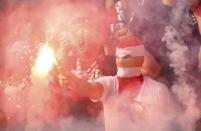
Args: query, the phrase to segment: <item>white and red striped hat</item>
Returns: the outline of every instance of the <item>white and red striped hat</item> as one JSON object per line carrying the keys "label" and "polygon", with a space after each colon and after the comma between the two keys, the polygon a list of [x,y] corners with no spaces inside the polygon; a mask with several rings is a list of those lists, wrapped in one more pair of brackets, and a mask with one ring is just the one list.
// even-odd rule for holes
{"label": "white and red striped hat", "polygon": [[131,35],[127,36],[124,36],[119,39],[116,49],[116,56],[121,57],[127,56],[128,55],[132,56],[135,61],[136,58],[136,65],[132,67],[118,67],[117,76],[122,77],[129,77],[138,76],[142,74],[141,71],[142,63],[144,60],[144,55],[145,51],[144,46],[139,38],[135,36]]}

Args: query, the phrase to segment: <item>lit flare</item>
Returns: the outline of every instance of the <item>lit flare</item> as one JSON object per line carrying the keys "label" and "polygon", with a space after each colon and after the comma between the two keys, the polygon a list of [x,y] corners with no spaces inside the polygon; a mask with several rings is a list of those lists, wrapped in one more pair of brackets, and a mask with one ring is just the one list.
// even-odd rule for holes
{"label": "lit flare", "polygon": [[56,62],[55,54],[53,49],[46,44],[43,46],[42,46],[39,52],[38,56],[36,60],[35,65],[33,69],[34,69],[34,73],[37,73],[35,74],[42,76],[40,75],[44,76],[42,75],[47,75],[49,71],[53,68],[53,64],[57,63]]}

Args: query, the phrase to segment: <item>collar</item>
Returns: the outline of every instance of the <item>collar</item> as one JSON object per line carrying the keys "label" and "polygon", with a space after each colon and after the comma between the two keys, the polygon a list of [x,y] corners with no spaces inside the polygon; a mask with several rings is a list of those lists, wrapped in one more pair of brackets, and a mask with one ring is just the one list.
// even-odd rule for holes
{"label": "collar", "polygon": [[142,83],[144,79],[142,75],[138,75],[140,76],[128,77],[117,77],[117,78],[119,85],[119,93],[121,93],[126,90],[129,89],[138,89]]}

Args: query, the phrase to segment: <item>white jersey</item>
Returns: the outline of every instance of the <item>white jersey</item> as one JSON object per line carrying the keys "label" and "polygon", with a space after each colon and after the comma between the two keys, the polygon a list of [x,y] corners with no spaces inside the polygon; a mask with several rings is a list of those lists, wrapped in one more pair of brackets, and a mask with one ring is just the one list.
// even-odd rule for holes
{"label": "white jersey", "polygon": [[[144,80],[141,86],[137,92],[137,93],[129,91],[121,94],[120,95],[118,90],[119,86],[117,79],[117,77],[109,76],[107,77],[102,77],[97,80],[97,82],[101,83],[104,88],[104,94],[100,101],[102,101],[104,107],[104,111],[105,125],[106,131],[147,131],[151,130],[160,131],[170,131],[165,129],[161,129],[165,127],[166,126],[154,126],[157,125],[158,121],[167,120],[167,118],[161,118],[162,115],[166,117],[165,111],[168,111],[169,98],[169,94],[168,90],[166,86],[146,76],[144,76]],[[128,94],[137,94],[130,100],[127,98]]]}

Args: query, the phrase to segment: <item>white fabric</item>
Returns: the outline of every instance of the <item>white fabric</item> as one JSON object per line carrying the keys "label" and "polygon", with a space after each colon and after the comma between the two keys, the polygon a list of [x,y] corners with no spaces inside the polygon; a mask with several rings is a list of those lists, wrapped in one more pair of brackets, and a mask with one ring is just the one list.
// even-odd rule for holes
{"label": "white fabric", "polygon": [[127,55],[136,56],[144,56],[145,48],[144,50],[144,45],[139,45],[134,47],[120,48],[116,48],[116,55],[119,57],[123,57]]}
{"label": "white fabric", "polygon": [[[107,76],[105,77],[99,77],[97,80],[96,78],[96,82],[100,83],[103,87],[104,89],[104,93],[101,99],[99,100],[91,100],[95,102],[100,101],[105,101],[103,100],[107,99],[108,96],[111,96],[115,94],[118,95],[118,83],[116,77],[112,76]],[[114,87],[112,88],[107,88],[109,87]]]}
{"label": "white fabric", "polygon": [[[156,131],[170,131],[172,130],[163,129],[161,128],[167,127],[167,121],[162,124],[162,120],[166,120],[163,117],[164,114],[167,118],[168,117],[170,116],[166,114],[160,109],[164,109],[161,107],[165,107],[165,111],[169,112],[168,111],[169,95],[169,93],[166,87],[162,84],[148,77],[145,77],[140,89],[135,98],[133,98],[132,103],[128,103],[128,99],[124,99],[126,98],[124,94],[120,96],[118,92],[119,85],[116,77],[102,77],[97,80],[97,82],[101,83],[104,88],[104,94],[100,101],[102,101],[104,107],[104,111],[105,125],[106,131],[135,131],[133,130],[140,131],[150,131],[150,129],[152,129]],[[161,125],[165,123],[166,127]],[[152,118],[156,118],[153,121]],[[131,93],[130,91],[127,93]],[[160,122],[160,124],[156,123]]]}
{"label": "white fabric", "polygon": [[117,76],[120,77],[129,77],[138,76],[142,74],[141,71],[141,67],[129,68],[116,67],[118,68],[117,72]]}

